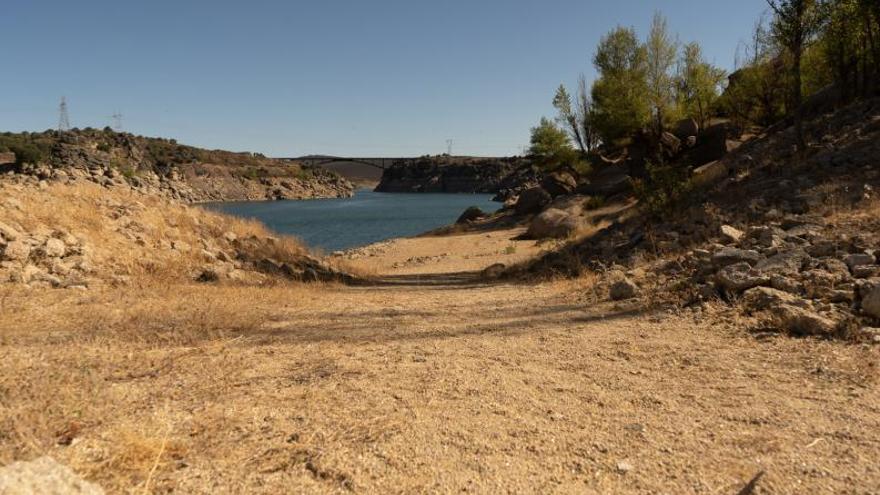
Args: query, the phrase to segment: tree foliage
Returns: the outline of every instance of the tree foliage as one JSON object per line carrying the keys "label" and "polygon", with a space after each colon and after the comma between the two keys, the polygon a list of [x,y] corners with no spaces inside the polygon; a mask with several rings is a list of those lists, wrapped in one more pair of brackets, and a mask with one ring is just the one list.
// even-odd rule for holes
{"label": "tree foliage", "polygon": [[650,101],[653,120],[657,135],[662,134],[666,122],[675,105],[675,76],[673,72],[678,52],[678,42],[674,40],[668,29],[667,22],[664,16],[658,12],[654,16],[651,29],[645,44],[646,64],[646,82],[649,90],[648,97]]}
{"label": "tree foliage", "polygon": [[578,151],[573,147],[566,131],[560,128],[552,121],[546,118],[542,118],[538,126],[532,128],[529,153],[535,160],[537,164],[546,170],[554,170],[563,166],[578,168],[581,160]]}
{"label": "tree foliage", "polygon": [[720,95],[721,88],[726,78],[725,71],[712,65],[704,59],[700,45],[696,41],[683,46],[678,64],[677,85],[677,98],[682,114],[697,121],[702,129],[706,127],[713,113]]}
{"label": "tree foliage", "polygon": [[646,77],[647,67],[647,56],[645,47],[640,43],[633,28],[618,27],[603,37],[600,42],[593,61],[599,75],[592,88],[593,110],[593,123],[603,143],[610,144],[625,139],[647,123],[650,115]]}

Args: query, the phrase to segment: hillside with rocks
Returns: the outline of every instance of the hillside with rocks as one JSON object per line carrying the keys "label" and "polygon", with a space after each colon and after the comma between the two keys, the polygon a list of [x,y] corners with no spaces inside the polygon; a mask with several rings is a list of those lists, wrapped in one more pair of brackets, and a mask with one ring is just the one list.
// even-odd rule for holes
{"label": "hillside with rocks", "polygon": [[[524,214],[532,238],[567,237],[579,230],[608,221],[593,235],[509,271],[513,275],[577,274],[587,269],[605,273],[614,299],[642,298],[687,306],[720,300],[755,320],[756,328],[775,328],[791,334],[830,337],[880,339],[880,251],[880,197],[875,193],[880,185],[880,99],[857,102],[838,111],[816,117],[804,126],[811,142],[817,143],[804,154],[795,152],[793,128],[759,134],[706,166],[686,168],[692,176],[688,198],[661,214],[628,206],[618,192],[597,196],[550,194],[541,187],[540,201],[533,201],[531,189],[510,206],[507,215]],[[606,203],[621,205],[617,209],[597,208]]]}
{"label": "hillside with rocks", "polygon": [[352,277],[311,256],[307,249],[294,240],[272,234],[260,223],[230,218],[153,194],[148,194],[132,189],[110,188],[87,181],[75,185],[55,183],[39,188],[26,184],[0,182],[0,282],[32,288],[86,289],[103,286],[111,287],[164,281],[178,283],[192,281],[208,283],[220,282],[259,285],[283,280],[307,282],[330,281],[351,281]]}
{"label": "hillside with rocks", "polygon": [[274,160],[257,154],[207,150],[181,145],[173,140],[143,137],[109,130],[84,129],[67,132],[47,131],[42,133],[0,134],[0,156],[0,173],[7,176],[2,180],[34,183],[95,183],[108,188],[125,188],[187,202],[296,199],[350,197],[355,187],[339,175],[319,168],[305,168],[293,162]]}
{"label": "hillside with rocks", "polygon": [[424,157],[412,163],[396,163],[384,170],[379,183],[375,188],[376,192],[439,193],[497,193],[502,186],[503,181],[515,170],[522,165],[523,160],[519,158],[483,158],[438,156],[436,157]]}

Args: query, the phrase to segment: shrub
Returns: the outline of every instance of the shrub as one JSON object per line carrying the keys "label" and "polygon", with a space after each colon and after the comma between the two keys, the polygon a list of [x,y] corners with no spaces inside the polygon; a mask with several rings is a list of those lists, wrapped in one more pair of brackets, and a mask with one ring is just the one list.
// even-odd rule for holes
{"label": "shrub", "polygon": [[688,168],[672,166],[661,162],[657,164],[647,164],[647,178],[633,180],[633,186],[634,192],[640,203],[652,214],[659,216],[663,216],[670,213],[688,194],[694,187],[689,179]]}

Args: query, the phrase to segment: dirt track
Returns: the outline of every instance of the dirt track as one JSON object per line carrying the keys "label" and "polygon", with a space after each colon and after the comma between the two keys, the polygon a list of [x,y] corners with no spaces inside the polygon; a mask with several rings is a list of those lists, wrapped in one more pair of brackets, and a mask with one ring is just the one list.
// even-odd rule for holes
{"label": "dirt track", "polygon": [[[783,337],[756,339],[733,321],[719,323],[707,310],[702,324],[690,314],[645,311],[640,304],[593,303],[592,279],[531,285],[477,284],[452,255],[390,269],[396,263],[431,251],[459,252],[456,243],[474,246],[473,237],[398,241],[386,253],[354,261],[395,283],[377,287],[235,289],[204,287],[180,289],[193,301],[188,318],[203,318],[220,330],[180,343],[135,333],[74,339],[62,323],[47,318],[38,333],[3,327],[0,366],[0,448],[2,462],[48,453],[112,491],[200,493],[286,492],[431,493],[737,493],[758,473],[765,472],[754,493],[875,493],[880,491],[880,404],[876,380],[877,348]],[[19,309],[36,313],[48,304],[99,314],[116,301],[114,293],[47,293],[31,296],[42,302]],[[253,326],[237,321],[231,331],[207,313],[223,305],[237,316],[252,311]],[[497,246],[482,242],[484,266],[510,255],[509,236],[498,235]],[[149,292],[130,296],[142,303],[165,296]],[[515,250],[523,256],[538,248],[523,241]]]}

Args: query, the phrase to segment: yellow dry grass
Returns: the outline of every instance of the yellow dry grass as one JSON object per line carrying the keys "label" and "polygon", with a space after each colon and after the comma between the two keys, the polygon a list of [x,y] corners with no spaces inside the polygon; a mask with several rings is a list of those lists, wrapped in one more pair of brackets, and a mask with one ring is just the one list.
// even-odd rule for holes
{"label": "yellow dry grass", "polygon": [[240,239],[254,238],[260,241],[245,245],[253,259],[270,258],[282,261],[295,260],[308,252],[297,239],[271,233],[259,222],[219,214],[196,207],[191,207],[157,197],[119,189],[106,189],[93,184],[73,185],[54,185],[43,191],[6,185],[0,187],[0,221],[27,232],[49,229],[69,233],[81,239],[89,249],[89,259],[101,279],[124,277],[153,284],[163,281],[170,283],[190,279],[211,260],[206,257],[204,250],[213,251],[228,244],[223,235],[230,232]]}

